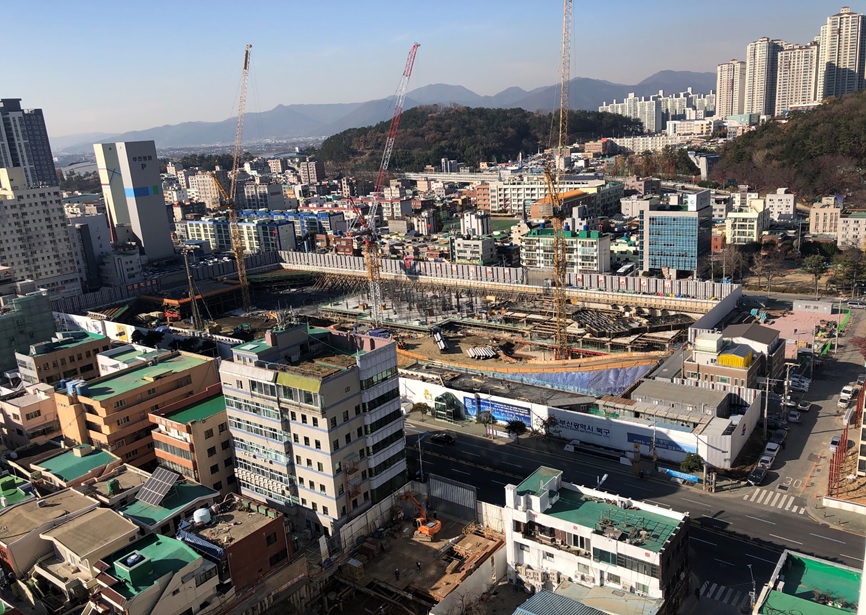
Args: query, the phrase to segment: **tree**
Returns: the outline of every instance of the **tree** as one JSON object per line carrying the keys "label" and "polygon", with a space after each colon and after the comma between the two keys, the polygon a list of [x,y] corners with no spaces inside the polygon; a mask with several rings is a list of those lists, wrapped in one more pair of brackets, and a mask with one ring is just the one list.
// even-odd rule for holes
{"label": "tree", "polygon": [[517,420],[512,420],[507,423],[506,428],[506,432],[518,438],[522,435],[527,431],[527,426],[523,421]]}
{"label": "tree", "polygon": [[550,448],[552,441],[560,436],[561,430],[558,419],[554,416],[549,416],[549,417],[541,421],[541,426],[544,438],[547,442],[548,448]]}
{"label": "tree", "polygon": [[752,271],[758,277],[759,281],[765,278],[767,285],[767,297],[770,297],[772,280],[785,274],[782,264],[782,253],[769,246],[766,251],[756,253],[753,257]]}
{"label": "tree", "polygon": [[698,454],[692,453],[688,453],[680,465],[680,469],[682,472],[691,473],[702,471],[704,465],[704,461]]}
{"label": "tree", "polygon": [[740,279],[742,276],[742,270],[745,260],[743,255],[738,246],[734,244],[726,244],[721,252],[722,276],[725,277],[729,276],[733,279]]}
{"label": "tree", "polygon": [[423,402],[419,402],[412,405],[410,412],[417,412],[421,414],[421,421],[425,421],[425,417],[428,413],[432,415],[434,409],[428,404]]}
{"label": "tree", "polygon": [[862,252],[853,246],[840,252],[835,255],[832,262],[833,278],[837,291],[843,293],[853,289],[857,282],[866,279],[866,261]]}
{"label": "tree", "polygon": [[824,258],[820,255],[813,255],[804,259],[803,264],[803,271],[814,277],[815,285],[815,299],[818,300],[819,296],[819,282],[821,277],[826,273],[828,266]]}
{"label": "tree", "polygon": [[149,330],[143,333],[138,328],[132,332],[131,341],[134,344],[138,344],[152,348],[156,348],[162,341],[165,335],[163,331]]}

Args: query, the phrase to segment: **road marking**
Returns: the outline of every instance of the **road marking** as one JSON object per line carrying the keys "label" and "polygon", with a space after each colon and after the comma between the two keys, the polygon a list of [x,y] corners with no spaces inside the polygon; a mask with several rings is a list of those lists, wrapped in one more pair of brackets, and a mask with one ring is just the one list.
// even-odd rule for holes
{"label": "road marking", "polygon": [[797,544],[802,545],[803,543],[798,541],[787,538],[772,534],[769,534],[769,536],[785,541],[791,542]]}
{"label": "road marking", "polygon": [[759,504],[763,502],[762,501],[767,492],[762,490],[757,490],[758,492],[757,499],[753,500],[755,502]]}
{"label": "road marking", "polygon": [[463,454],[465,455],[477,457],[478,457],[482,456],[476,453],[472,453],[467,451],[464,451]]}
{"label": "road marking", "polygon": [[667,508],[668,510],[672,509],[672,506],[668,504],[654,501],[652,500],[647,499],[643,501],[645,502],[654,505]]}
{"label": "road marking", "polygon": [[656,489],[652,488],[644,487],[636,485],[634,485],[628,488],[631,490],[637,490],[652,491],[656,491]]}
{"label": "road marking", "polygon": [[790,508],[794,502],[794,498],[793,495],[785,508],[786,511],[790,510]]}
{"label": "road marking", "polygon": [[500,463],[502,463],[505,465],[510,465],[514,467],[522,468],[523,467],[522,465],[504,461]]}
{"label": "road marking", "polygon": [[452,467],[452,471],[457,473],[464,474],[468,476],[472,476],[470,472],[467,472],[453,468]]}
{"label": "road marking", "polygon": [[491,479],[490,482],[491,482],[502,485],[504,486],[508,484],[508,483]]}
{"label": "road marking", "polygon": [[720,519],[704,514],[699,517],[699,519],[706,519],[727,525],[728,526],[733,525],[733,523],[729,521],[721,519]]}
{"label": "road marking", "polygon": [[774,507],[782,494],[777,492],[778,493],[773,494],[772,502],[771,503],[768,499],[768,503],[770,507]]}
{"label": "road marking", "polygon": [[846,544],[846,542],[835,539],[820,535],[812,533],[810,533],[810,535],[821,538],[827,540],[842,544]]}
{"label": "road marking", "polygon": [[715,547],[718,546],[716,543],[714,543],[704,540],[693,537],[695,536],[690,536],[689,539],[713,546]]}
{"label": "road marking", "polygon": [[864,559],[851,556],[844,554],[839,554],[843,557],[844,557],[857,561],[864,561],[862,560]]}
{"label": "road marking", "polygon": [[750,554],[747,553],[746,556],[757,560],[766,562],[772,564],[777,564],[779,560],[770,560],[763,558]]}
{"label": "road marking", "polygon": [[751,519],[769,524],[775,525],[776,523],[774,522],[759,518],[748,515],[745,515],[746,517]]}
{"label": "road marking", "polygon": [[689,499],[690,498],[686,498],[682,497],[684,498],[679,498],[681,499],[710,509],[714,508],[702,502]]}
{"label": "road marking", "polygon": [[707,596],[711,596],[712,594],[718,586],[716,583],[713,583],[709,589],[707,591],[705,595]]}
{"label": "road marking", "polygon": [[726,592],[724,599],[721,601],[726,604],[727,604],[729,600],[734,592],[734,588],[729,588],[727,594]]}
{"label": "road marking", "polygon": [[724,586],[720,586],[718,591],[714,597],[715,600],[719,600],[721,596],[727,588]]}
{"label": "road marking", "polygon": [[733,567],[734,565],[735,564],[717,558],[713,558],[716,559],[714,560],[722,564],[728,565]]}

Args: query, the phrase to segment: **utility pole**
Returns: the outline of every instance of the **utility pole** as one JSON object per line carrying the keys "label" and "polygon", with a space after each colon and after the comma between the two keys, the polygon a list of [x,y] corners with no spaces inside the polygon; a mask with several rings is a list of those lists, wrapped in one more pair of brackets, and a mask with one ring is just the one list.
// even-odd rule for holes
{"label": "utility pole", "polygon": [[757,596],[756,591],[756,585],[755,580],[752,569],[752,564],[746,564],[750,572],[751,579],[752,585],[752,589],[749,595],[750,599],[750,605],[753,610],[756,603]]}
{"label": "utility pole", "polygon": [[766,389],[764,395],[764,414],[763,435],[765,440],[767,438],[768,428],[768,409],[770,393],[770,384],[771,380],[770,376],[769,369],[767,369],[766,384]]}

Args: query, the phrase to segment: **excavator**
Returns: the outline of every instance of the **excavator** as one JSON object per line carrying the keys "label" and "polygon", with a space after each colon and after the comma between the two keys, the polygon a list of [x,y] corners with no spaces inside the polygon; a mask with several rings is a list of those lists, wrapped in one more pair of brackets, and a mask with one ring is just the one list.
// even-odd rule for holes
{"label": "excavator", "polygon": [[400,496],[401,500],[411,501],[417,510],[418,515],[414,521],[416,529],[413,538],[420,541],[433,542],[436,540],[436,534],[442,529],[442,522],[437,519],[432,519],[428,518],[426,510],[417,500],[411,492],[407,492]]}

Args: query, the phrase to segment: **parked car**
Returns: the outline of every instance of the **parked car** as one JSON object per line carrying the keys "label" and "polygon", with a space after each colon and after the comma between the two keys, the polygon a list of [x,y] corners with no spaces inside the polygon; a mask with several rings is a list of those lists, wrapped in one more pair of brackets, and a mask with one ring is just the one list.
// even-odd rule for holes
{"label": "parked car", "polygon": [[805,393],[809,391],[809,384],[805,382],[801,381],[791,381],[789,388],[794,392],[798,392]]}
{"label": "parked car", "polygon": [[797,406],[797,410],[801,412],[809,412],[812,406],[812,403],[805,400],[802,400]]}
{"label": "parked car", "polygon": [[786,439],[788,434],[787,430],[783,429],[776,429],[773,433],[770,439],[770,442],[774,443],[780,446]]}
{"label": "parked car", "polygon": [[449,445],[453,445],[457,440],[451,435],[447,433],[437,433],[431,436],[431,442],[438,444]]}
{"label": "parked car", "polygon": [[850,308],[858,309],[862,309],[866,308],[866,301],[858,301],[854,300],[856,301],[848,301],[846,305]]}
{"label": "parked car", "polygon": [[756,467],[750,474],[747,480],[747,483],[754,486],[758,486],[762,484],[768,472],[768,468]]}
{"label": "parked car", "polygon": [[832,453],[836,453],[841,442],[841,436],[837,435],[831,439],[829,447],[829,451]]}
{"label": "parked car", "polygon": [[784,406],[790,408],[794,409],[798,407],[798,402],[794,399],[789,397],[783,402]]}
{"label": "parked car", "polygon": [[763,455],[758,462],[757,467],[766,469],[770,470],[774,460],[774,456],[770,455]]}
{"label": "parked car", "polygon": [[848,401],[855,395],[856,389],[854,385],[847,385],[843,387],[840,393],[840,397]]}
{"label": "parked car", "polygon": [[837,407],[841,409],[846,410],[850,404],[850,400],[849,399],[841,398],[841,396],[837,403]]}
{"label": "parked car", "polygon": [[787,423],[799,423],[801,420],[801,414],[796,411],[792,411],[787,414]]}
{"label": "parked car", "polygon": [[780,445],[771,441],[766,444],[764,451],[764,455],[771,455],[775,456],[780,451]]}
{"label": "parked car", "polygon": [[857,379],[857,385],[862,386],[866,383],[866,374],[861,374]]}

